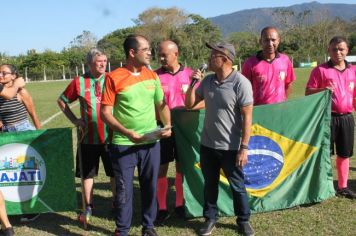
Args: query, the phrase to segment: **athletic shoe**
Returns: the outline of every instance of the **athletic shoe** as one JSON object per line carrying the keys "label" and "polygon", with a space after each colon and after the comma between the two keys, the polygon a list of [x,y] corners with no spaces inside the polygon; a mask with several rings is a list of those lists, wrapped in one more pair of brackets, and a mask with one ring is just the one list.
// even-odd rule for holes
{"label": "athletic shoe", "polygon": [[338,189],[337,192],[337,196],[342,197],[348,198],[351,199],[356,199],[356,193],[355,193],[351,190],[348,188],[341,188],[343,189]]}
{"label": "athletic shoe", "polygon": [[115,235],[114,233],[115,236],[120,236],[120,233],[117,228],[115,231]]}
{"label": "athletic shoe", "polygon": [[215,225],[216,221],[207,219],[206,220],[202,228],[199,229],[199,235],[204,236],[211,235],[212,232],[215,227]]}
{"label": "athletic shoe", "polygon": [[185,219],[185,210],[184,206],[178,206],[180,207],[175,207],[175,214],[180,218]]}
{"label": "athletic shoe", "polygon": [[78,217],[78,220],[83,224],[84,224],[84,220],[85,220],[87,224],[89,222],[92,215],[92,208],[89,204],[86,208],[85,212],[80,213]]}
{"label": "athletic shoe", "polygon": [[22,223],[27,223],[35,221],[40,215],[41,214],[25,214],[21,216],[20,221]]}
{"label": "athletic shoe", "polygon": [[248,221],[246,222],[240,222],[236,225],[238,225],[238,233],[244,236],[254,236],[254,231],[250,223]]}
{"label": "athletic shoe", "polygon": [[169,217],[170,219],[170,213],[166,210],[159,210],[157,214],[156,220],[155,220],[154,224],[158,226],[163,226],[165,222]]}
{"label": "athletic shoe", "polygon": [[5,229],[1,229],[1,235],[8,236],[14,236],[15,234],[14,229],[13,231],[13,227],[9,227]]}
{"label": "athletic shoe", "polygon": [[143,228],[142,231],[142,236],[158,236],[157,232],[152,228],[148,229]]}

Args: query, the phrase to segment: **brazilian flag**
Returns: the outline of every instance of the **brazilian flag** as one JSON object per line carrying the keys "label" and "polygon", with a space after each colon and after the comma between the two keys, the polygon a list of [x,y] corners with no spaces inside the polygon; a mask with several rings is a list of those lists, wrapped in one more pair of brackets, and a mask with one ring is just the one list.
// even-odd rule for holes
{"label": "brazilian flag", "polygon": [[0,189],[6,202],[6,207],[8,215],[15,215],[27,213],[34,213],[55,212],[75,210],[77,206],[73,166],[72,128],[60,128],[56,129],[39,130],[19,132],[0,133]]}
{"label": "brazilian flag", "polygon": [[[248,156],[248,164],[244,167],[246,188],[249,194],[249,201],[252,212],[261,212],[289,208],[294,206],[322,201],[335,195],[334,189],[330,155],[330,135],[331,97],[329,92],[323,92],[292,100],[282,103],[254,107],[252,133],[249,145]],[[174,110],[172,114],[178,152],[184,175],[184,192],[186,212],[188,217],[197,217],[202,215],[203,203],[203,178],[199,158],[200,134],[202,130],[205,114],[204,110],[195,111]],[[231,190],[222,170],[220,177],[218,205],[220,215],[234,215]]]}

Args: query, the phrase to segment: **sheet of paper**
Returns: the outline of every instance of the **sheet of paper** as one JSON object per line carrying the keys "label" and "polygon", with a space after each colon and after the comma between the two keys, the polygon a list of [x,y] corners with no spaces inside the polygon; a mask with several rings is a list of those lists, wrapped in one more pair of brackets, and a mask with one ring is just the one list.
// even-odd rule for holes
{"label": "sheet of paper", "polygon": [[161,138],[161,134],[166,131],[172,128],[172,126],[168,126],[166,127],[158,127],[155,129],[151,131],[144,134],[143,137],[144,139],[148,141],[153,140],[159,140]]}

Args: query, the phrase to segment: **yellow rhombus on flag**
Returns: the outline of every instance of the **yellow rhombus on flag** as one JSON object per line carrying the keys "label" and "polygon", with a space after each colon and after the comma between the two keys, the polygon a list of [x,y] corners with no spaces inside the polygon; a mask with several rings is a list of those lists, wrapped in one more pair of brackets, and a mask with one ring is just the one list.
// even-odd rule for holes
{"label": "yellow rhombus on flag", "polygon": [[[275,142],[280,148],[282,152],[278,160],[282,162],[282,167],[277,177],[268,185],[264,187],[260,188],[249,188],[247,184],[246,188],[250,195],[257,197],[263,197],[282,183],[286,178],[303,164],[307,159],[311,157],[313,153],[317,150],[317,147],[312,146],[307,144],[295,141],[285,137],[277,133],[267,129],[257,124],[252,126],[252,132],[251,139],[249,145],[249,160],[251,155],[255,155],[259,158],[264,158],[262,156],[272,152],[268,151],[260,151],[251,149],[251,142],[254,137],[261,136],[265,138],[269,139]],[[229,183],[222,170],[220,172],[220,181],[225,184]],[[199,162],[195,165],[200,168]],[[249,178],[248,174],[245,178]],[[248,168],[248,165],[243,168]]]}

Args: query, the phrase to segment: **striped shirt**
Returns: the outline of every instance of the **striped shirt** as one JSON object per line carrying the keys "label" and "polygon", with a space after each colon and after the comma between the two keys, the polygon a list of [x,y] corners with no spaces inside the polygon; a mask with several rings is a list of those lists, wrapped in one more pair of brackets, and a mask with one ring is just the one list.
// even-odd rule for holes
{"label": "striped shirt", "polygon": [[18,122],[23,121],[28,119],[28,114],[26,108],[23,103],[18,100],[16,95],[15,97],[9,100],[3,99],[5,98],[0,97],[0,119],[5,125],[8,124],[13,124]]}
{"label": "striped shirt", "polygon": [[60,97],[61,100],[66,103],[71,103],[79,98],[80,103],[80,107],[81,117],[85,123],[85,134],[82,143],[87,144],[100,144],[107,143],[108,139],[108,128],[102,120],[101,120],[100,116],[101,94],[103,89],[105,77],[104,75],[97,79],[90,76],[80,77],[75,77]]}

